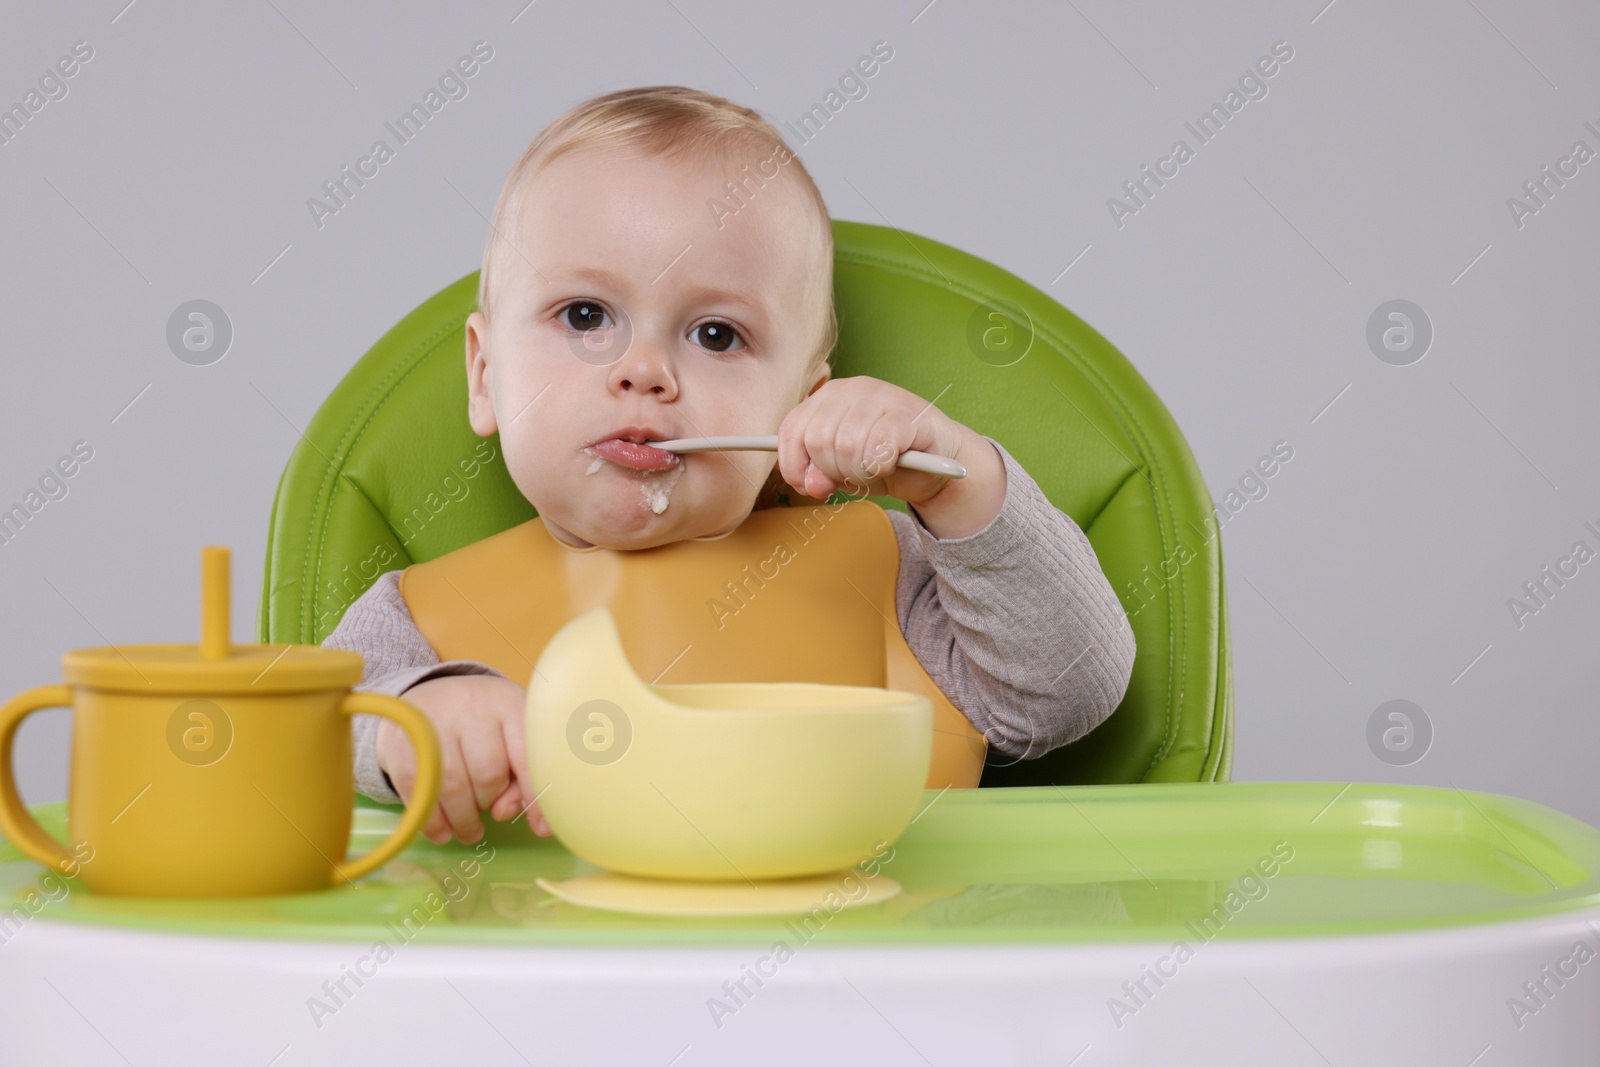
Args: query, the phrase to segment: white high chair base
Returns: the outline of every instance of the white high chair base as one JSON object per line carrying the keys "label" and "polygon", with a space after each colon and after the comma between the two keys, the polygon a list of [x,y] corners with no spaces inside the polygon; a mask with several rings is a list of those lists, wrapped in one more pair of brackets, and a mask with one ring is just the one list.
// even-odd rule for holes
{"label": "white high chair base", "polygon": [[1592,1064],[1600,1055],[1600,908],[1531,920],[1386,935],[1284,939],[1217,938],[1179,963],[1166,943],[837,947],[805,943],[780,962],[761,943],[738,948],[626,949],[405,944],[380,963],[363,942],[220,939],[132,932],[77,924],[35,920],[12,932],[0,950],[0,1062],[106,1067],[244,1064],[278,1067],[350,1063],[585,1064],[888,1064],[1211,1065],[1462,1067]]}

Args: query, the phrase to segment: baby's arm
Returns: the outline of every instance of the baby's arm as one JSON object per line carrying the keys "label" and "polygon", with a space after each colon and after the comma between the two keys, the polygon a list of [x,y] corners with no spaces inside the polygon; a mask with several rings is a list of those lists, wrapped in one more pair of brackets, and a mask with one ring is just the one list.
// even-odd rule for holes
{"label": "baby's arm", "polygon": [[[397,585],[401,571],[387,572],[349,608],[323,646],[360,652],[365,662],[363,679],[354,690],[406,697],[427,713],[440,737],[444,772],[440,805],[424,831],[432,840],[448,840],[452,826],[467,844],[482,835],[477,812],[486,808],[502,820],[523,807],[517,785],[505,782],[525,779],[521,719],[525,696],[522,689],[488,665],[468,660],[440,661],[430,644],[416,627]],[[356,715],[352,725],[355,782],[360,792],[382,803],[401,803],[395,780],[408,792],[413,775],[410,746],[378,716]],[[548,833],[536,808],[525,809],[536,832]]]}
{"label": "baby's arm", "polygon": [[1001,510],[988,526],[966,537],[942,540],[931,533],[909,505],[907,514],[889,512],[901,548],[896,600],[900,626],[909,646],[941,690],[1009,760],[1033,759],[1088,733],[1106,719],[1123,699],[1131,674],[1136,644],[1126,615],[1085,534],[1070,517],[1052,505],[1036,482],[998,442],[984,437],[1000,453],[1007,477]]}

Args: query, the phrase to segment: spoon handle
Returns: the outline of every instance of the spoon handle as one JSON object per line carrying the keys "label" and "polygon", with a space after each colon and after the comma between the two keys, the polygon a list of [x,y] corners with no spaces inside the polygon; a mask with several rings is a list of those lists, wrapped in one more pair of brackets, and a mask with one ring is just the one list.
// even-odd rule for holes
{"label": "spoon handle", "polygon": [[[677,453],[735,450],[778,451],[778,435],[752,435],[748,436],[721,436],[677,439],[663,442],[646,442],[654,447]],[[965,478],[968,472],[964,465],[952,459],[916,450],[909,450],[899,455],[896,466],[957,478]]]}

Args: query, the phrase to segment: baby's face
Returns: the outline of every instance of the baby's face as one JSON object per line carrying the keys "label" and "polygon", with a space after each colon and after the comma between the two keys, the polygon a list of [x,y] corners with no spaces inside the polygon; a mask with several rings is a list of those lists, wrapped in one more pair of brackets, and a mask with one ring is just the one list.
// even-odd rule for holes
{"label": "baby's face", "polygon": [[496,252],[490,324],[477,312],[467,320],[468,417],[478,435],[499,434],[508,472],[554,535],[572,544],[634,549],[729,532],[745,520],[776,461],[775,452],[722,452],[676,455],[613,440],[658,441],[701,436],[775,434],[785,415],[829,376],[826,363],[810,364],[827,298],[819,222],[799,182],[783,169],[761,189],[739,193],[745,204],[733,215],[709,208],[712,201],[731,207],[724,185],[765,158],[662,159],[586,150],[563,155],[545,167],[524,192],[519,229]]}

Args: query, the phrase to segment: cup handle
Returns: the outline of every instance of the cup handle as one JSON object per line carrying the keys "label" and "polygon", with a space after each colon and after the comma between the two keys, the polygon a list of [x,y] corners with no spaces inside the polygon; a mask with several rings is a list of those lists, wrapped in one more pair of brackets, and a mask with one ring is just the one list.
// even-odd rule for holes
{"label": "cup handle", "polygon": [[73,856],[61,843],[45,832],[28,810],[17,789],[13,772],[13,750],[15,735],[23,719],[35,711],[53,707],[72,707],[73,695],[70,687],[58,684],[38,687],[18,695],[0,709],[0,829],[15,847],[30,858],[53,869],[67,871],[73,863]]}
{"label": "cup handle", "polygon": [[[436,735],[428,718],[414,706],[398,698],[370,693],[350,693],[341,702],[340,711],[346,715],[375,714],[394,720],[407,732],[416,752],[417,773],[410,798],[399,824],[389,837],[362,856],[336,865],[334,873],[335,881],[353,880],[371,872],[399,853],[423,827],[437,805],[441,776],[441,758]],[[0,732],[0,742],[8,742],[8,737]]]}

